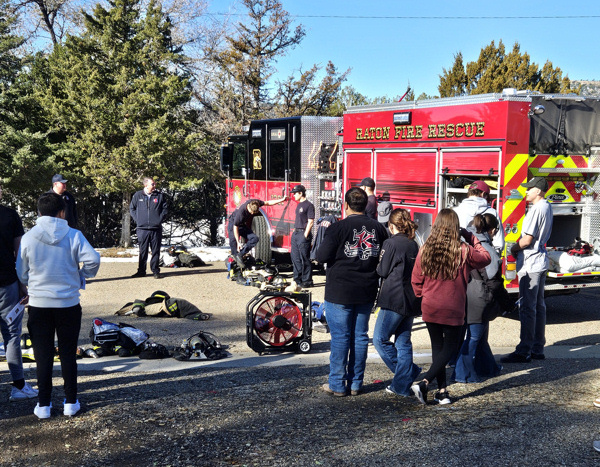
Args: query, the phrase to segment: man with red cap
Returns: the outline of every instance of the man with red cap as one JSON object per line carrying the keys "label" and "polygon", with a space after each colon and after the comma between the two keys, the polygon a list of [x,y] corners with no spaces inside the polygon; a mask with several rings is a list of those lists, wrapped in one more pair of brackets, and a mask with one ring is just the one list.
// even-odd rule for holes
{"label": "man with red cap", "polygon": [[460,227],[473,231],[472,224],[473,218],[478,214],[483,214],[488,213],[493,215],[498,219],[500,227],[492,240],[493,246],[500,253],[504,248],[504,230],[502,227],[502,222],[496,210],[489,206],[488,202],[490,191],[489,185],[483,180],[475,180],[469,187],[467,193],[467,198],[462,201],[454,210],[457,214],[459,218]]}

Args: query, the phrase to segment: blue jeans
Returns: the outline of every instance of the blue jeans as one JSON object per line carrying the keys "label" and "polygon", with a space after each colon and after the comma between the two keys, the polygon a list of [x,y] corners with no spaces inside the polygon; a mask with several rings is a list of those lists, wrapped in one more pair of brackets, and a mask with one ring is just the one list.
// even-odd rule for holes
{"label": "blue jeans", "polygon": [[479,382],[486,378],[496,376],[499,374],[502,367],[496,363],[495,359],[488,342],[489,326],[489,322],[479,323],[469,324],[467,330],[466,338],[462,345],[456,362],[455,373],[455,381],[465,383]]}
{"label": "blue jeans", "polygon": [[519,310],[519,314],[521,323],[520,342],[516,348],[516,353],[527,356],[533,353],[543,354],[544,350],[545,340],[546,308],[544,297],[544,292],[546,277],[546,271],[538,273],[527,273],[519,278],[519,291],[521,299]]}
{"label": "blue jeans", "polygon": [[348,389],[357,391],[362,388],[367,355],[367,351],[369,339],[368,334],[368,326],[372,307],[371,303],[355,305],[344,305],[324,301],[325,311],[331,335],[329,387],[332,391],[345,393]]}
{"label": "blue jeans", "polygon": [[6,320],[6,316],[19,301],[19,283],[16,281],[8,286],[0,287],[0,328],[4,344],[7,361],[12,380],[16,381],[24,378],[21,347],[20,342],[24,312],[22,312],[16,320],[9,324]]}
{"label": "blue jeans", "polygon": [[[405,396],[412,395],[410,388],[422,369],[413,363],[413,351],[411,339],[411,331],[414,317],[401,315],[391,310],[382,308],[378,313],[373,336],[373,344],[385,364],[394,374],[390,388],[393,392]],[[390,340],[392,335],[396,336],[393,344]]]}

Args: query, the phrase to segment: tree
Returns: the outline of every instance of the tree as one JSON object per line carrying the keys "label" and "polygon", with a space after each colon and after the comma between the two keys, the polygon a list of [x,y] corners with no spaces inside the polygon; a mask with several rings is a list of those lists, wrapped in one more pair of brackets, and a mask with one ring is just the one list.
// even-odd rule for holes
{"label": "tree", "polygon": [[272,106],[267,83],[275,71],[274,64],[277,58],[285,54],[302,40],[305,34],[301,24],[292,30],[292,21],[279,0],[241,0],[248,11],[248,20],[237,24],[233,35],[226,37],[227,46],[222,50],[215,51],[212,56],[219,69],[214,93],[210,102],[204,101],[204,104],[219,114],[228,116],[239,125],[247,123],[251,120],[263,117]]}
{"label": "tree", "polygon": [[344,111],[352,106],[365,105],[370,103],[367,97],[355,90],[353,86],[349,85],[343,87],[338,94],[333,102],[329,111],[331,116],[342,116]]}
{"label": "tree", "polygon": [[568,77],[563,78],[561,68],[554,68],[551,62],[547,61],[541,71],[537,64],[531,62],[529,54],[521,53],[519,44],[515,43],[512,50],[507,55],[504,44],[500,41],[497,48],[493,42],[481,50],[478,60],[469,62],[464,66],[462,53],[457,53],[454,57],[454,63],[450,70],[443,69],[438,88],[441,97],[449,97],[470,94],[497,93],[506,88],[526,89],[543,92],[554,93],[564,93],[573,92]]}
{"label": "tree", "polygon": [[15,33],[18,18],[7,0],[0,0],[0,173],[3,177],[6,190],[4,198],[16,206],[35,212],[35,203],[40,192],[43,188],[43,177],[50,181],[51,169],[49,162],[51,153],[50,146],[41,118],[41,110],[32,97],[32,82],[27,71],[32,65],[31,57],[17,54],[25,40]]}
{"label": "tree", "polygon": [[48,112],[54,136],[62,144],[56,152],[57,163],[65,167],[65,171],[85,177],[93,182],[94,189],[90,195],[105,193],[120,193],[122,197],[121,217],[122,229],[120,243],[125,246],[130,244],[130,221],[128,210],[131,193],[146,174],[161,180],[178,180],[180,184],[191,177],[197,177],[195,151],[201,142],[191,129],[190,110],[185,110],[191,96],[190,79],[185,67],[185,57],[171,39],[171,23],[158,4],[151,0],[142,15],[139,0],[109,0],[109,10],[98,4],[92,14],[84,13],[84,31],[81,37],[68,35],[64,43],[56,45],[47,60],[45,71],[46,84],[37,91]]}
{"label": "tree", "polygon": [[337,108],[332,110],[332,106],[336,99],[342,84],[346,79],[350,69],[340,75],[333,64],[330,60],[325,69],[326,75],[320,83],[316,83],[319,67],[315,65],[305,72],[300,72],[298,79],[292,75],[282,82],[278,82],[278,93],[276,97],[276,102],[274,116],[307,115],[315,116],[328,115],[342,115],[337,113]]}

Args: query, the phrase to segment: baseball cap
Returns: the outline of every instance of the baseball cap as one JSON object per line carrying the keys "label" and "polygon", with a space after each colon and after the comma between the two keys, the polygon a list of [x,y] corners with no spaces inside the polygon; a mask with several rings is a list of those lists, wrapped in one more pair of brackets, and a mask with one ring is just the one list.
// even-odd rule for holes
{"label": "baseball cap", "polygon": [[391,213],[393,209],[391,202],[387,201],[383,201],[381,202],[380,202],[377,209],[378,217],[378,221],[381,223],[389,222],[388,221]]}
{"label": "baseball cap", "polygon": [[60,182],[63,183],[67,183],[67,180],[60,174],[55,174],[52,178],[52,183]]}
{"label": "baseball cap", "polygon": [[476,180],[470,185],[469,189],[477,189],[481,191],[489,194],[490,193],[490,189],[489,185],[482,180]]}
{"label": "baseball cap", "polygon": [[547,179],[543,177],[534,177],[526,183],[521,184],[521,187],[522,186],[529,189],[530,188],[537,188],[544,192],[547,192],[549,187],[548,184]]}
{"label": "baseball cap", "polygon": [[306,188],[302,185],[297,185],[292,188],[291,193],[306,192]]}
{"label": "baseball cap", "polygon": [[375,188],[375,181],[370,177],[366,177],[360,182],[359,186],[363,186],[371,188]]}

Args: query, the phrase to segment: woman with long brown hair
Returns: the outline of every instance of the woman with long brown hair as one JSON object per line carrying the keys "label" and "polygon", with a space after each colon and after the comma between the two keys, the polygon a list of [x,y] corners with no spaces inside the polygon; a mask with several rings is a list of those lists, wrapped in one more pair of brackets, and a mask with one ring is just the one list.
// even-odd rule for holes
{"label": "woman with long brown hair", "polygon": [[[404,209],[398,208],[392,211],[389,217],[389,227],[392,237],[386,240],[383,244],[377,268],[377,272],[383,279],[376,305],[380,308],[378,313],[373,336],[373,343],[382,360],[394,374],[391,384],[386,388],[387,392],[403,396],[412,396],[410,388],[422,369],[413,363],[413,352],[411,338],[411,333],[414,316],[420,315],[420,307],[411,285],[411,275],[419,248],[414,239],[417,227],[410,217],[410,213]],[[390,339],[392,335],[396,336],[393,344]]]}
{"label": "woman with long brown hair", "polygon": [[[470,231],[460,228],[457,214],[452,209],[442,209],[437,216],[430,235],[418,254],[412,274],[412,286],[417,297],[422,297],[422,319],[426,324],[431,341],[432,353],[432,364],[419,383],[412,386],[411,390],[422,404],[426,403],[429,384],[436,378],[438,387],[434,400],[441,404],[450,404],[451,400],[447,388],[445,367],[460,346],[461,330],[465,320],[466,291],[471,270],[483,268],[490,263],[490,255]],[[462,235],[466,243],[460,240]]]}

